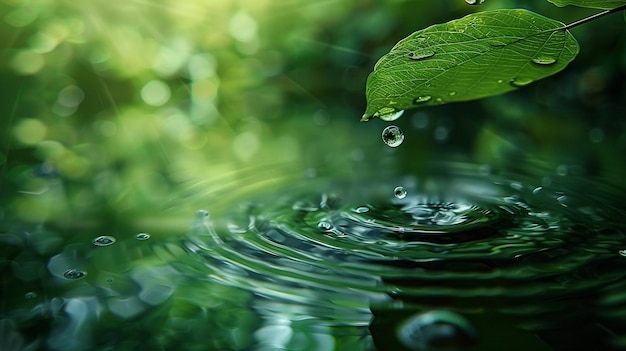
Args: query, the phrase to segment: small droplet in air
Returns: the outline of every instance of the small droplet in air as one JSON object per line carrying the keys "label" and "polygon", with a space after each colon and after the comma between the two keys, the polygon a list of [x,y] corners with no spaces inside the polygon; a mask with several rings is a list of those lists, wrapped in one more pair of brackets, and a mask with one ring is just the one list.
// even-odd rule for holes
{"label": "small droplet in air", "polygon": [[515,87],[522,87],[527,85],[533,82],[533,79],[524,77],[520,77],[522,78],[514,78],[510,80],[510,84]]}
{"label": "small droplet in air", "polygon": [[431,50],[423,50],[421,51],[409,52],[408,57],[412,60],[413,60],[417,61],[426,59],[431,57],[435,55],[435,52]]}
{"label": "small droplet in air", "polygon": [[386,121],[388,122],[397,120],[399,118],[404,114],[404,110],[398,110],[394,108],[386,107],[378,111],[378,116],[381,120]]}
{"label": "small droplet in air", "polygon": [[116,240],[114,237],[110,236],[100,236],[92,240],[92,243],[96,246],[108,246],[113,244]]}
{"label": "small droplet in air", "polygon": [[551,56],[544,55],[540,55],[532,59],[532,62],[538,65],[551,65],[555,63],[556,63],[557,59]]}
{"label": "small droplet in air", "polygon": [[484,3],[484,0],[465,0],[466,3],[470,5],[479,5]]}
{"label": "small droplet in air", "polygon": [[401,186],[397,186],[394,190],[394,196],[399,199],[402,199],[406,197],[407,193],[407,191]]}
{"label": "small droplet in air", "polygon": [[397,147],[403,143],[404,139],[404,135],[400,128],[394,125],[392,125],[385,128],[382,133],[382,139],[388,146],[393,147]]}
{"label": "small droplet in air", "polygon": [[150,237],[150,235],[146,233],[139,233],[134,237],[138,240],[148,240]]}
{"label": "small droplet in air", "polygon": [[422,104],[427,102],[431,100],[432,98],[432,96],[428,95],[423,95],[425,96],[420,96],[416,97],[413,101],[413,104],[417,105],[418,104]]}
{"label": "small droplet in air", "polygon": [[397,332],[398,338],[402,344],[411,350],[437,351],[438,350],[467,350],[472,348],[477,342],[477,334],[474,327],[462,316],[452,312],[446,311],[431,311],[415,315],[399,325]]}
{"label": "small droplet in air", "polygon": [[65,272],[64,273],[64,277],[68,279],[72,279],[73,280],[83,278],[86,274],[86,272],[74,269],[70,269]]}

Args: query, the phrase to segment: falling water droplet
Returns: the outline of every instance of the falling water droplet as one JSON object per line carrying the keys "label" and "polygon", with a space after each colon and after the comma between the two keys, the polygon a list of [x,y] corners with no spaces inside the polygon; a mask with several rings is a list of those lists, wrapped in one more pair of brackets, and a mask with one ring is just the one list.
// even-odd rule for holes
{"label": "falling water droplet", "polygon": [[378,116],[381,120],[391,122],[389,121],[394,121],[401,117],[403,115],[404,111],[405,110],[397,110],[393,108],[382,108],[385,109],[389,109],[390,111],[391,112],[384,113],[380,113]]}
{"label": "falling water droplet", "polygon": [[555,63],[556,63],[557,59],[551,56],[544,55],[540,55],[532,59],[532,62],[538,65],[551,65]]}
{"label": "falling water droplet", "polygon": [[75,269],[70,269],[65,272],[64,273],[64,277],[68,279],[72,279],[73,280],[82,278],[88,273]]}
{"label": "falling water droplet", "polygon": [[452,312],[446,311],[431,311],[413,316],[399,326],[397,333],[398,337],[402,344],[411,350],[426,350],[430,351],[441,350],[466,350],[471,348],[477,343],[477,335],[473,326],[462,316]]}
{"label": "falling water droplet", "polygon": [[407,193],[407,191],[401,186],[397,186],[394,190],[394,196],[399,199],[402,199],[406,197]]}
{"label": "falling water droplet", "polygon": [[382,133],[382,138],[385,143],[386,144],[391,147],[397,147],[403,143],[404,139],[404,135],[400,128],[394,125],[392,125],[385,128]]}
{"label": "falling water droplet", "polygon": [[92,243],[96,246],[108,246],[113,244],[116,240],[114,237],[110,236],[100,236],[92,240]]}
{"label": "falling water droplet", "polygon": [[425,96],[420,96],[416,97],[413,101],[413,104],[420,104],[425,103],[431,100],[432,98],[432,96],[428,95],[423,95]]}
{"label": "falling water droplet", "polygon": [[435,52],[431,50],[423,50],[421,51],[409,52],[409,58],[416,61],[423,60],[431,57],[435,55]]}
{"label": "falling water droplet", "polygon": [[134,237],[138,240],[148,240],[150,237],[150,235],[146,233],[139,233]]}
{"label": "falling water droplet", "polygon": [[527,85],[533,82],[533,79],[525,77],[520,77],[522,78],[514,78],[510,80],[510,84],[513,86],[518,87],[522,87]]}
{"label": "falling water droplet", "polygon": [[484,0],[465,0],[466,3],[470,5],[479,5],[484,3]]}

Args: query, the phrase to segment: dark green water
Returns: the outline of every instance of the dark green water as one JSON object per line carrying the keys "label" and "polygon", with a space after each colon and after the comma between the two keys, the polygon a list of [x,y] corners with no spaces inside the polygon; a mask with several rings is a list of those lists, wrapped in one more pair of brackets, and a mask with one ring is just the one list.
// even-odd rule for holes
{"label": "dark green water", "polygon": [[[76,235],[50,225],[13,225],[0,235],[3,303],[0,330],[1,350],[72,350],[95,349],[129,350],[141,347],[170,350],[404,350],[608,350],[626,347],[626,279],[626,229],[623,191],[600,180],[569,174],[563,169],[535,168],[525,176],[500,172],[481,165],[443,163],[424,166],[420,175],[358,181],[325,176],[324,171],[290,169],[274,179],[259,171],[244,182],[225,184],[216,195],[197,192],[211,184],[200,182],[188,187],[192,202],[203,206],[188,214],[189,231],[175,233],[156,224],[134,233],[101,233],[111,237]],[[399,200],[393,194],[397,184],[406,188],[407,196]]]}

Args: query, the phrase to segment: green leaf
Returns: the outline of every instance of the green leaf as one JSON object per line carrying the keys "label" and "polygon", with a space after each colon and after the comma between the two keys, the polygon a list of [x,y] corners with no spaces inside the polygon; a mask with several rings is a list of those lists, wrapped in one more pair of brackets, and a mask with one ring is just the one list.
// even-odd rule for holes
{"label": "green leaf", "polygon": [[442,24],[438,24],[416,32],[399,42],[377,62],[372,73],[368,77],[366,90],[367,108],[361,121],[366,121],[372,117],[395,118],[398,111],[416,107],[471,100],[501,94],[554,74],[561,70],[574,59],[579,50],[577,41],[565,28],[564,24],[526,10],[514,9],[505,9],[477,13]]}
{"label": "green leaf", "polygon": [[561,7],[571,5],[588,8],[605,9],[611,9],[616,8],[620,6],[626,5],[626,0],[547,0],[555,5]]}

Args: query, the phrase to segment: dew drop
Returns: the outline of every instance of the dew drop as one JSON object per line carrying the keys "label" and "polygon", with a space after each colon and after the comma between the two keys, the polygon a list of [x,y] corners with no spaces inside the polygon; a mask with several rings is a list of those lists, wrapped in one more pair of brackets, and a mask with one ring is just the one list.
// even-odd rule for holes
{"label": "dew drop", "polygon": [[538,56],[532,59],[532,62],[538,65],[551,65],[555,63],[556,63],[557,59],[553,57],[545,55],[540,55],[542,56]]}
{"label": "dew drop", "polygon": [[447,95],[451,96],[455,96],[456,95],[456,91],[452,91]]}
{"label": "dew drop", "polygon": [[63,274],[66,279],[71,279],[73,280],[82,278],[88,273],[78,270],[74,269],[70,269],[66,271]]}
{"label": "dew drop", "polygon": [[[397,120],[399,118],[404,114],[404,110],[399,110],[392,108],[384,108],[380,110],[379,109],[379,113],[378,117],[382,120],[388,122]],[[386,109],[390,111],[385,113],[380,113],[381,111]]]}
{"label": "dew drop", "polygon": [[536,187],[533,191],[533,194],[537,195],[541,193],[543,189],[543,187],[539,186],[540,187]]}
{"label": "dew drop", "polygon": [[413,101],[413,104],[420,104],[425,103],[431,100],[432,98],[432,96],[428,95],[423,95],[425,96],[420,96],[416,97]]}
{"label": "dew drop", "polygon": [[37,294],[34,292],[27,292],[24,296],[25,299],[33,299],[37,297]]}
{"label": "dew drop", "polygon": [[407,191],[401,186],[397,186],[394,190],[394,196],[399,199],[402,199],[406,197],[407,193]]}
{"label": "dew drop", "polygon": [[470,5],[480,5],[484,3],[484,0],[465,0],[466,3]]}
{"label": "dew drop", "polygon": [[513,86],[518,87],[522,87],[527,85],[533,82],[533,79],[524,77],[520,77],[522,78],[514,78],[510,80],[510,84]]}
{"label": "dew drop", "polygon": [[100,236],[92,240],[92,243],[96,246],[108,246],[113,244],[116,240],[114,237],[110,236]]}
{"label": "dew drop", "polygon": [[386,144],[391,147],[397,147],[403,143],[404,139],[404,135],[400,128],[394,125],[392,125],[385,128],[382,133],[382,138],[385,143]]}
{"label": "dew drop", "polygon": [[409,52],[409,58],[416,61],[423,60],[431,57],[435,55],[435,52],[431,50],[422,50],[424,51]]}
{"label": "dew drop", "polygon": [[369,212],[370,209],[368,207],[364,206],[360,206],[356,208],[353,211],[356,213],[362,214],[363,213]]}
{"label": "dew drop", "polygon": [[134,237],[138,240],[148,240],[150,237],[150,235],[146,233],[139,233]]}
{"label": "dew drop", "polygon": [[452,312],[446,311],[431,311],[415,315],[399,325],[397,332],[398,338],[402,344],[411,350],[465,350],[470,349],[477,343],[477,335],[474,327],[462,316]]}

